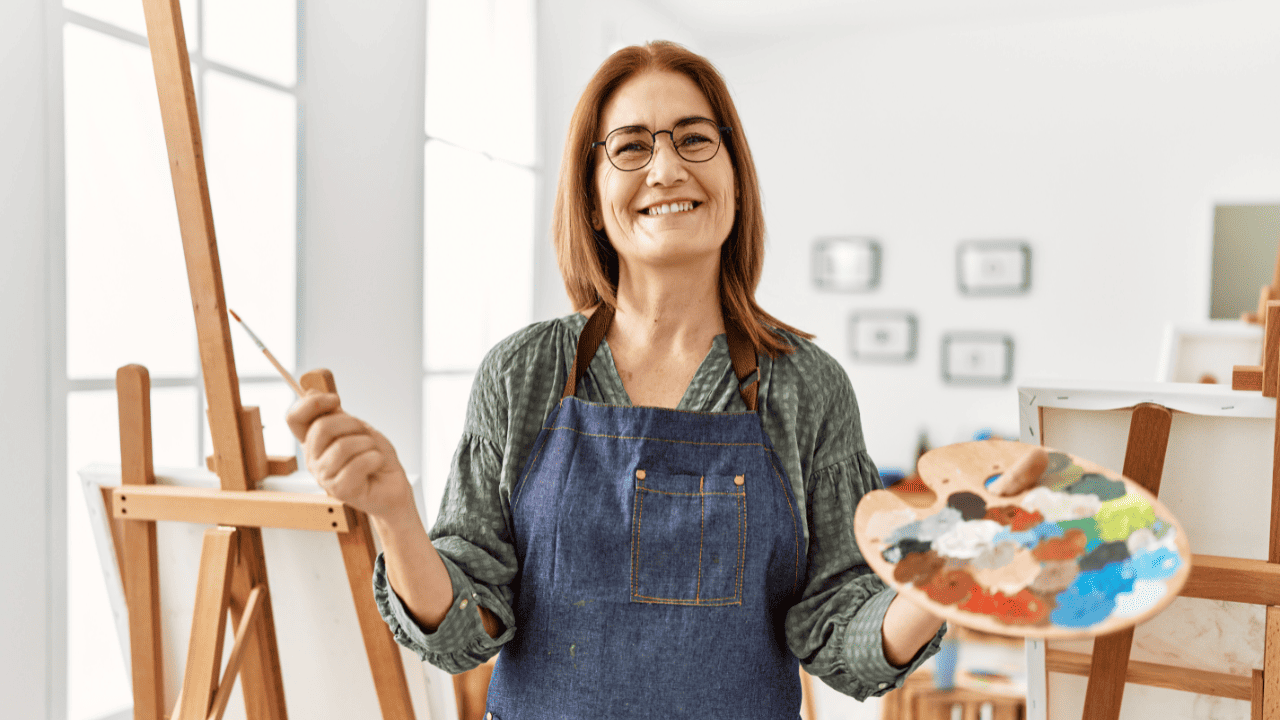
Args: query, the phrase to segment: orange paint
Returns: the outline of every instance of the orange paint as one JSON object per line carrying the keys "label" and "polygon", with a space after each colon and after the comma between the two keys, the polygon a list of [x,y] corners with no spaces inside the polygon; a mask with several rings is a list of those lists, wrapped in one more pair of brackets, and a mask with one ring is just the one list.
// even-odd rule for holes
{"label": "orange paint", "polygon": [[1086,534],[1078,528],[1070,528],[1062,537],[1043,539],[1032,551],[1035,558],[1042,561],[1051,560],[1069,560],[1083,555],[1088,541]]}

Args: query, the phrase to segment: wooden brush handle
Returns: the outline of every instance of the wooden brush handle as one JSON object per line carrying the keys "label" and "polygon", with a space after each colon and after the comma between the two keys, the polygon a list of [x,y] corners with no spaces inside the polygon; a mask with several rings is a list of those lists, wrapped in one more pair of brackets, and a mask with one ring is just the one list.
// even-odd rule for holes
{"label": "wooden brush handle", "polygon": [[1013,464],[997,479],[988,486],[988,491],[995,495],[1014,495],[1034,486],[1047,469],[1049,460],[1048,453],[1041,447],[1033,447]]}
{"label": "wooden brush handle", "polygon": [[323,368],[319,368],[307,372],[300,378],[300,383],[305,390],[317,390],[328,393],[336,393],[336,385],[333,374],[330,370]]}

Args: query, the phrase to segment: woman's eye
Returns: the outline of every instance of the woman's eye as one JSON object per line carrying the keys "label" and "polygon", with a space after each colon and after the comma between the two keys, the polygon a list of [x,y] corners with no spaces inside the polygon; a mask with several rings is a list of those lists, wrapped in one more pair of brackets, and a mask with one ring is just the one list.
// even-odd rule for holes
{"label": "woman's eye", "polygon": [[710,139],[704,136],[695,134],[691,134],[680,138],[679,145],[686,147],[698,147],[707,143],[711,142]]}

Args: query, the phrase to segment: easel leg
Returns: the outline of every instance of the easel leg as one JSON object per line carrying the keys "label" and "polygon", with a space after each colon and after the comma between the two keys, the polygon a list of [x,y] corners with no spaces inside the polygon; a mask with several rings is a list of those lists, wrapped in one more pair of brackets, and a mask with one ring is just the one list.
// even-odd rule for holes
{"label": "easel leg", "polygon": [[234,561],[234,542],[237,532],[236,528],[219,527],[206,530],[204,539],[186,668],[179,714],[183,720],[204,720],[208,712],[217,686],[221,663],[227,609],[230,593],[230,579]]}
{"label": "easel leg", "polygon": [[[282,677],[270,595],[266,593],[260,600],[259,618],[248,631],[241,675],[242,690],[246,708],[246,717],[250,720],[287,720]],[[230,608],[233,623],[240,624],[251,592],[258,584],[267,587],[266,567],[260,528],[239,528],[240,561],[236,565],[231,586]]]}
{"label": "easel leg", "polygon": [[[125,521],[121,530],[120,565],[128,613],[132,679],[135,720],[164,720],[165,716],[157,544],[155,521]],[[117,390],[123,485],[148,485],[154,483],[151,444],[149,374],[144,366],[128,365],[117,370]]]}
{"label": "easel leg", "polygon": [[[1125,681],[1134,631],[1130,628],[1122,631],[1095,638],[1084,707],[1083,717],[1089,720],[1119,720]],[[1124,464],[1123,474],[1137,482],[1154,495],[1158,495],[1171,425],[1172,413],[1166,408],[1148,402],[1135,407],[1132,414]]]}
{"label": "easel leg", "polygon": [[415,717],[399,650],[389,629],[381,617],[372,596],[373,567],[376,556],[375,546],[367,516],[361,512],[349,509],[349,532],[337,534],[350,586],[384,720],[411,720]]}

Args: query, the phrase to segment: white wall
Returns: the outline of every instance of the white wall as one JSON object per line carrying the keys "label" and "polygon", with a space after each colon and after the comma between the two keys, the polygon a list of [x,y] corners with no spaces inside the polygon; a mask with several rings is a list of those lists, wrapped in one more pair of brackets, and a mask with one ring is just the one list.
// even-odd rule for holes
{"label": "white wall", "polygon": [[[984,426],[1017,436],[1015,390],[945,387],[940,378],[940,336],[950,330],[1008,331],[1016,339],[1015,378],[1050,377],[1149,379],[1154,376],[1163,323],[1208,317],[1213,203],[1227,200],[1280,198],[1280,99],[1272,89],[1280,86],[1280,6],[1265,0],[1243,0],[1127,13],[876,32],[847,32],[758,46],[723,41],[707,53],[726,75],[737,99],[762,179],[771,244],[759,298],[773,313],[818,335],[820,344],[845,362],[859,396],[869,449],[881,465],[911,466],[917,431],[926,427],[935,445],[963,441]],[[1033,290],[1019,298],[970,298],[956,292],[954,258],[957,241],[986,238],[1023,238],[1033,247]],[[885,246],[882,286],[870,294],[843,295],[815,292],[809,281],[810,244],[817,235],[877,236]],[[846,323],[850,312],[868,307],[913,310],[920,320],[920,355],[908,366],[853,364],[846,350]]]}
{"label": "white wall", "polygon": [[379,4],[377,13],[349,0],[307,0],[303,27],[304,69],[300,92],[305,108],[304,190],[301,197],[305,243],[300,256],[302,366],[331,368],[346,410],[369,421],[392,441],[409,473],[421,473],[423,340],[422,235],[424,114],[424,4],[419,0],[399,0]]}
{"label": "white wall", "polygon": [[5,590],[0,594],[0,631],[5,639],[0,654],[0,692],[8,718],[41,718],[63,706],[53,667],[64,660],[63,601],[50,585],[64,567],[51,540],[64,524],[49,514],[52,497],[64,485],[53,471],[48,444],[54,412],[49,403],[50,309],[46,236],[49,228],[48,139],[44,2],[0,3],[0,186],[0,339],[0,454],[4,459],[4,530],[0,537],[7,549],[0,553],[0,572]]}

